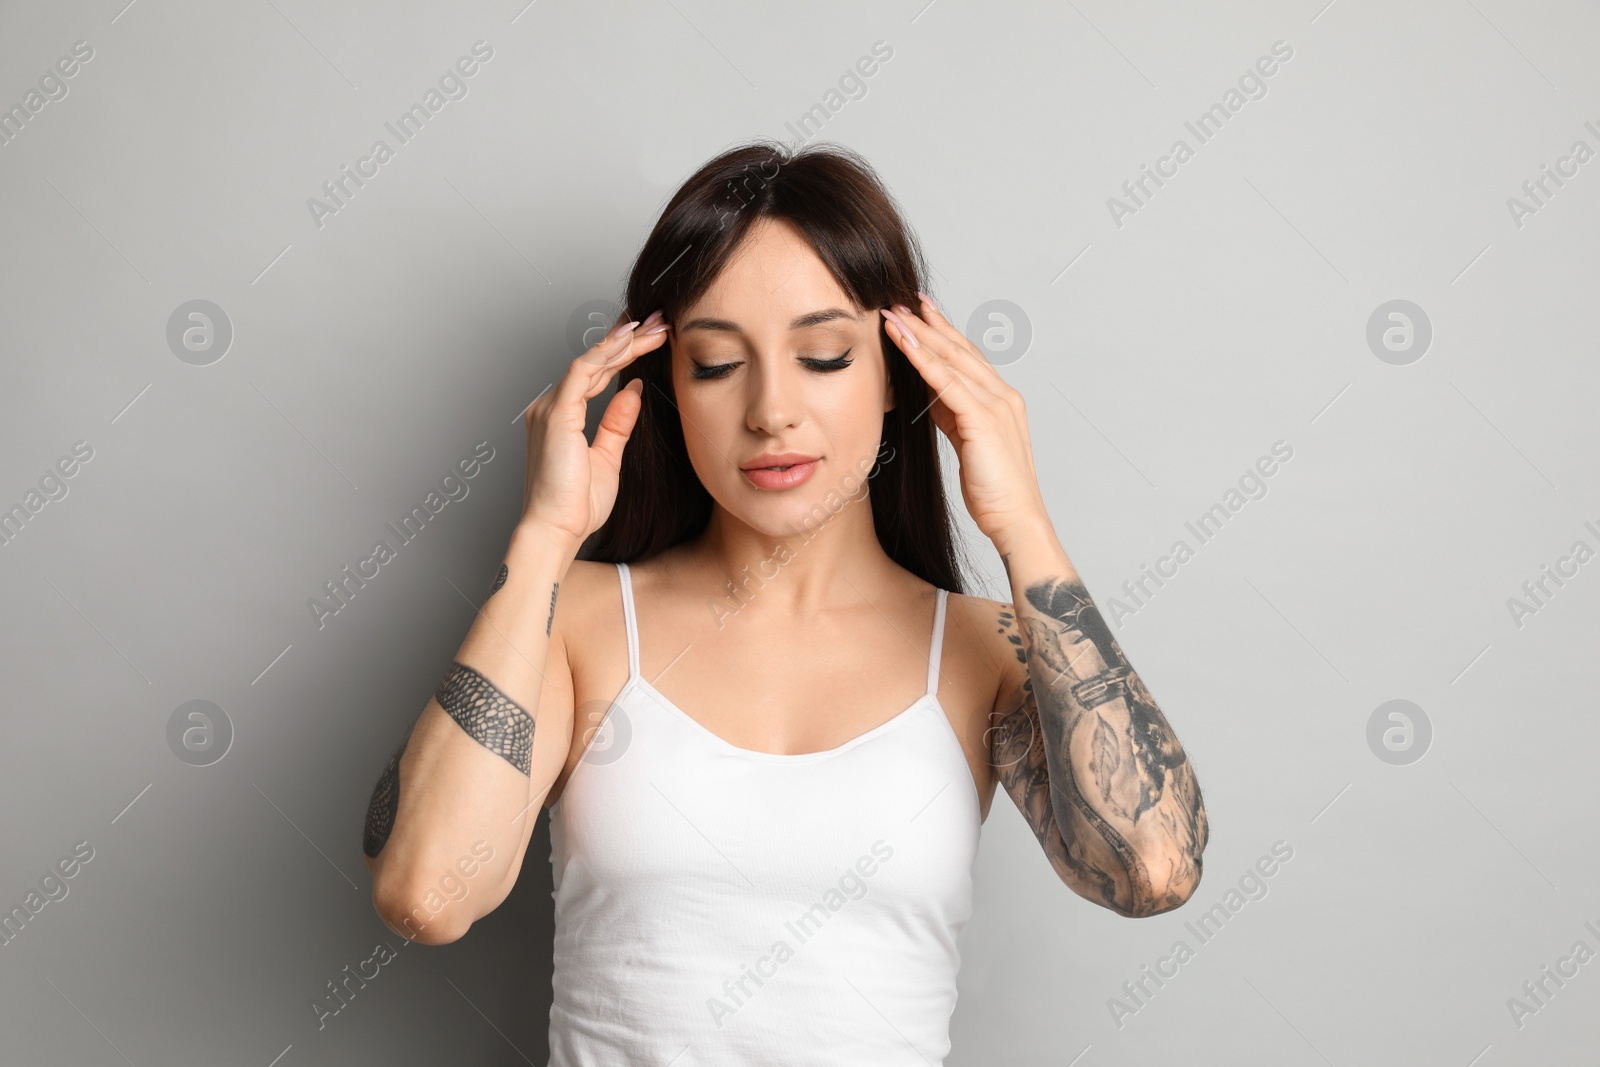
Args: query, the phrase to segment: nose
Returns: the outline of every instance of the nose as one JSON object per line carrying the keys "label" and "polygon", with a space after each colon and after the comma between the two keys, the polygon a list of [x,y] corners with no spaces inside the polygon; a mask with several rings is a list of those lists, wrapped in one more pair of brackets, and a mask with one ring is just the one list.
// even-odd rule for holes
{"label": "nose", "polygon": [[752,372],[747,378],[750,387],[747,402],[747,427],[754,432],[777,437],[797,422],[801,411],[798,384],[784,367],[783,359],[758,359],[753,362]]}

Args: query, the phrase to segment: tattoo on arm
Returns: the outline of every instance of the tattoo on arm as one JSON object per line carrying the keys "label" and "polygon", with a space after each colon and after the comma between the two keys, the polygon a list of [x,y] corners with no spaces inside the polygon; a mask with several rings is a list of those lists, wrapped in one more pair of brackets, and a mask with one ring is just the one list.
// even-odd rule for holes
{"label": "tattoo on arm", "polygon": [[383,848],[393,827],[398,806],[400,784],[399,773],[399,763],[405,748],[403,741],[381,774],[374,788],[369,804],[363,833],[363,853],[370,858],[376,858]]}
{"label": "tattoo on arm", "polygon": [[[1116,869],[1116,860],[1094,836],[1058,830],[1051,797],[1052,785],[1031,680],[1024,677],[1021,687],[995,722],[990,747],[998,779],[1023,815],[1059,876],[1078,892],[1096,897],[1109,907],[1115,907],[1118,896],[1118,882],[1110,872]],[[1001,612],[1001,631],[1010,630],[1008,636],[1020,663],[1027,664],[1011,613]],[[1070,781],[1054,790],[1070,797],[1075,791]]]}
{"label": "tattoo on arm", "polygon": [[[551,636],[553,618],[559,583],[554,583],[552,587],[549,611],[546,627],[546,637]],[[505,583],[510,572],[507,564],[502,563],[498,575],[491,588],[488,595],[493,596]]]}
{"label": "tattoo on arm", "polygon": [[480,744],[504,758],[523,775],[531,775],[531,756],[534,720],[528,712],[500,691],[479,672],[455,661],[434,695],[443,710]]}
{"label": "tattoo on arm", "polygon": [[[1010,611],[1001,611],[999,624],[1029,675],[1008,702],[995,747],[1000,778],[1069,884],[1088,889],[1120,914],[1151,915],[1179,905],[1198,880],[1208,827],[1199,788],[1189,761],[1148,690],[1131,667],[1083,585],[1075,579],[1050,579],[1030,586],[1020,620]],[[1081,781],[1074,770],[1073,753],[1077,752],[1088,771]],[[1163,865],[1153,877],[1145,857]],[[1034,678],[1042,682],[1043,700],[1035,693]],[[1164,895],[1156,892],[1157,880],[1167,887]]]}
{"label": "tattoo on arm", "polygon": [[[525,710],[493,686],[481,673],[456,661],[433,695],[442,709],[476,741],[507,760],[523,775],[531,775],[531,755],[534,720]],[[386,844],[395,823],[400,795],[400,762],[407,744],[403,740],[380,775],[370,799],[363,834],[363,851],[368,857],[376,858]]]}

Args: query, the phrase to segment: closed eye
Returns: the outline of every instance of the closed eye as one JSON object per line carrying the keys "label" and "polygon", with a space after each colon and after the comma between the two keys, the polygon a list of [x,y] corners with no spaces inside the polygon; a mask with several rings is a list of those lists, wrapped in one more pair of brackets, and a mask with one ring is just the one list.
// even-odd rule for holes
{"label": "closed eye", "polygon": [[[814,370],[821,372],[832,372],[844,369],[854,362],[849,353],[854,349],[848,349],[839,356],[829,359],[801,358],[800,362]],[[740,364],[736,362],[708,365],[702,365],[691,360],[691,376],[697,380],[712,380],[724,377]]]}
{"label": "closed eye", "polygon": [[826,360],[803,358],[802,362],[816,370],[823,371],[835,371],[844,369],[854,362],[849,357],[850,349],[848,349],[838,357]]}
{"label": "closed eye", "polygon": [[721,378],[738,365],[734,363],[729,363],[713,365],[702,365],[692,360],[690,369],[691,377],[697,380],[707,380]]}

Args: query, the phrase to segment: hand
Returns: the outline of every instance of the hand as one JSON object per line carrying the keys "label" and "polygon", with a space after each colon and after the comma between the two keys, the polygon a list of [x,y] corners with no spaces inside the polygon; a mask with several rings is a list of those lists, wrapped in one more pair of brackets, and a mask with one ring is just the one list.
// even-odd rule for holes
{"label": "hand", "polygon": [[1024,402],[1021,394],[1004,380],[980,350],[943,316],[931,299],[920,293],[922,318],[903,305],[883,310],[887,332],[937,396],[929,410],[935,425],[950,440],[959,460],[962,497],[977,527],[995,542],[1048,517],[1033,462]]}
{"label": "hand", "polygon": [[619,323],[606,337],[572,361],[562,379],[533,402],[525,413],[527,447],[523,523],[542,527],[570,537],[577,547],[606,521],[615,502],[622,454],[642,407],[642,380],[636,379],[610,399],[591,446],[584,435],[588,401],[604,390],[623,367],[660,347],[668,335],[658,310],[641,323]]}

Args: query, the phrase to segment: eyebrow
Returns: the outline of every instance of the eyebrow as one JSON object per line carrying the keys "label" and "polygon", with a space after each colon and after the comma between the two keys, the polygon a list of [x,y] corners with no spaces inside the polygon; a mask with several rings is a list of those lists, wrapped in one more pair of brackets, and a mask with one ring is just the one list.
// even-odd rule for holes
{"label": "eyebrow", "polygon": [[[789,323],[789,330],[797,330],[841,319],[858,321],[860,316],[842,309],[835,307],[810,312],[797,317]],[[739,325],[729,320],[702,317],[691,320],[677,327],[677,333],[681,335],[689,331],[698,329],[728,332],[742,332]]]}

